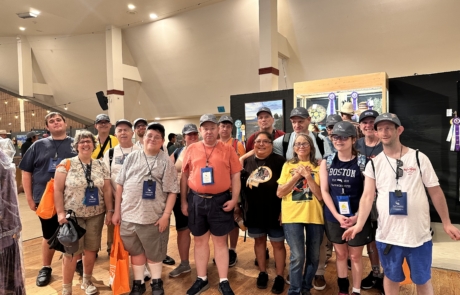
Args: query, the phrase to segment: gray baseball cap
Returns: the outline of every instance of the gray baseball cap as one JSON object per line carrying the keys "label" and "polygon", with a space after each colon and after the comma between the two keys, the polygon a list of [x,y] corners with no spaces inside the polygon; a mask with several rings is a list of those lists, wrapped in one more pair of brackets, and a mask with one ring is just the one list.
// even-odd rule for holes
{"label": "gray baseball cap", "polygon": [[184,125],[184,126],[182,130],[182,134],[198,133],[198,130],[196,125],[194,124],[188,124]]}
{"label": "gray baseball cap", "polygon": [[347,137],[351,136],[356,137],[357,133],[356,132],[356,127],[351,123],[347,121],[340,121],[342,122],[337,122],[334,126],[332,131],[332,135],[337,135]]}
{"label": "gray baseball cap", "polygon": [[233,124],[233,118],[229,116],[225,115],[224,115],[222,116],[221,116],[218,122],[218,123],[227,122],[231,122],[229,123]]}
{"label": "gray baseball cap", "polygon": [[129,126],[131,128],[132,128],[132,124],[129,120],[123,119],[119,119],[121,120],[116,121],[115,126],[116,127],[120,124],[125,124]]}
{"label": "gray baseball cap", "polygon": [[36,133],[32,131],[26,134],[26,138],[34,138],[32,137],[37,136],[37,133]]}
{"label": "gray baseball cap", "polygon": [[96,116],[95,124],[99,123],[101,121],[106,121],[110,122],[110,119],[108,115],[106,114],[100,114]]}
{"label": "gray baseball cap", "polygon": [[266,113],[270,114],[270,116],[273,116],[271,111],[270,108],[266,107],[261,107],[258,111],[256,115],[257,116],[262,112],[268,112]]}
{"label": "gray baseball cap", "polygon": [[65,250],[65,253],[69,254],[73,254],[77,252],[79,249],[79,240],[77,232],[74,226],[71,222],[69,222],[62,225],[59,230],[57,237],[60,243],[64,246]]}
{"label": "gray baseball cap", "polygon": [[305,108],[301,107],[297,107],[293,109],[290,114],[290,118],[297,116],[299,117],[306,118],[310,117],[308,112]]}
{"label": "gray baseball cap", "polygon": [[331,114],[330,116],[329,114],[326,120],[326,126],[333,126],[337,123],[343,121],[343,120],[340,115],[336,114]]}
{"label": "gray baseball cap", "polygon": [[134,120],[133,125],[135,129],[137,127],[135,126],[139,123],[144,123],[146,125],[148,124],[147,120],[143,118],[138,118]]}
{"label": "gray baseball cap", "polygon": [[376,118],[380,115],[379,114],[377,111],[373,110],[367,110],[363,112],[360,115],[359,119],[359,123],[366,118],[371,117]]}
{"label": "gray baseball cap", "polygon": [[377,130],[377,124],[384,121],[389,121],[397,125],[398,127],[401,126],[401,123],[399,119],[396,114],[390,113],[384,113],[378,116],[377,117],[374,123],[374,129]]}
{"label": "gray baseball cap", "polygon": [[218,124],[218,122],[216,116],[212,114],[205,114],[200,117],[200,127],[203,123],[207,122],[211,122],[217,124]]}

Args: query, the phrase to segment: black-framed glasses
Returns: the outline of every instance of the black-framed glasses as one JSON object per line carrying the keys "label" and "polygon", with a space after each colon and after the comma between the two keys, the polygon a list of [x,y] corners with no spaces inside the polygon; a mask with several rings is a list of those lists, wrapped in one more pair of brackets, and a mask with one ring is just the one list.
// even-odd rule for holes
{"label": "black-framed glasses", "polygon": [[263,145],[270,144],[273,142],[269,140],[257,140],[253,142],[256,144],[258,144]]}
{"label": "black-framed glasses", "polygon": [[331,137],[333,141],[345,141],[349,139],[349,136],[344,136],[334,135]]}
{"label": "black-framed glasses", "polygon": [[402,169],[403,163],[403,161],[399,159],[397,159],[396,162],[396,177],[397,181],[398,179],[403,177],[404,170]]}

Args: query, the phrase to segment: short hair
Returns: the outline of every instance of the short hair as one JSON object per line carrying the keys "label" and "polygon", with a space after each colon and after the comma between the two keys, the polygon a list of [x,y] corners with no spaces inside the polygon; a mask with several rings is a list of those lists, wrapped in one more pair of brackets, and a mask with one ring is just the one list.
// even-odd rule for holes
{"label": "short hair", "polygon": [[66,121],[66,120],[64,116],[59,112],[52,112],[48,113],[45,117],[45,125],[48,126],[48,119],[52,118],[56,116],[60,116],[65,123]]}
{"label": "short hair", "polygon": [[261,131],[257,133],[254,138],[254,142],[260,135],[265,135],[269,140],[273,142],[273,139],[272,134],[268,133],[270,132],[263,131]]}
{"label": "short hair", "polygon": [[170,141],[177,136],[175,135],[177,134],[171,133],[169,134],[168,135],[168,140]]}
{"label": "short hair", "polygon": [[74,140],[73,145],[74,150],[78,153],[78,149],[77,149],[79,141],[84,138],[89,138],[93,141],[92,142],[95,150],[96,146],[96,138],[91,132],[87,130],[83,130],[75,136]]}

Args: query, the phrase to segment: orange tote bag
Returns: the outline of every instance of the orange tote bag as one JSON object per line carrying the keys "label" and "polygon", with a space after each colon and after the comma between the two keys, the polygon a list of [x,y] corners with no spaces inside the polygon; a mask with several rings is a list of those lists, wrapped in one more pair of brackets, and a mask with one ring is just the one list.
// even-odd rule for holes
{"label": "orange tote bag", "polygon": [[120,233],[120,226],[116,225],[114,229],[114,233],[113,242],[110,255],[110,277],[109,286],[110,284],[114,295],[117,295],[130,292],[129,279],[129,253],[125,249],[121,240]]}

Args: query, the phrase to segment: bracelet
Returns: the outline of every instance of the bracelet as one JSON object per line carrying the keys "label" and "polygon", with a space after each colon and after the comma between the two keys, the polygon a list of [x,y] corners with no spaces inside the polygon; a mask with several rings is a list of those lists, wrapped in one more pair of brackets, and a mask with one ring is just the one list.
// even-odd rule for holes
{"label": "bracelet", "polygon": [[173,213],[169,212],[164,212],[164,214],[172,215],[171,214]]}
{"label": "bracelet", "polygon": [[114,213],[114,209],[110,209],[112,210],[107,210],[107,212],[109,212]]}

